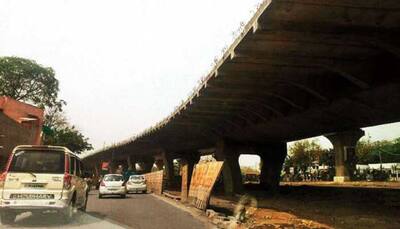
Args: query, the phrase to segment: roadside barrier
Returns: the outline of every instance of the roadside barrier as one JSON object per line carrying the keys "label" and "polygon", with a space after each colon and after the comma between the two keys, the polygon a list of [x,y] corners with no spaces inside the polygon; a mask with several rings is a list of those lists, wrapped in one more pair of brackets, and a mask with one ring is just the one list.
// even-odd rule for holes
{"label": "roadside barrier", "polygon": [[160,171],[144,174],[145,176],[147,186],[147,190],[148,192],[152,192],[158,195],[161,195],[163,190],[163,170],[160,170]]}

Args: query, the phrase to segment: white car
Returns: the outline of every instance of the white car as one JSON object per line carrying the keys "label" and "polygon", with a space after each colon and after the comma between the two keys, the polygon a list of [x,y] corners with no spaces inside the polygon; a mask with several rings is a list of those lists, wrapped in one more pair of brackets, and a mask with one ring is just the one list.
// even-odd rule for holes
{"label": "white car", "polygon": [[125,199],[126,195],[126,188],[123,176],[119,174],[109,174],[105,175],[100,183],[99,189],[99,193],[98,197],[101,198],[105,195],[118,195]]}
{"label": "white car", "polygon": [[129,193],[133,192],[137,192],[146,193],[147,191],[147,187],[146,183],[145,176],[141,175],[131,175],[128,180],[126,184],[128,194]]}
{"label": "white car", "polygon": [[83,166],[78,156],[64,147],[52,146],[18,146],[13,151],[7,163],[5,172],[0,175],[0,216],[3,224],[12,224],[18,214],[24,212],[42,212],[48,210],[56,210],[62,213],[66,220],[70,220],[79,208],[85,212],[88,198],[88,186],[83,177]]}

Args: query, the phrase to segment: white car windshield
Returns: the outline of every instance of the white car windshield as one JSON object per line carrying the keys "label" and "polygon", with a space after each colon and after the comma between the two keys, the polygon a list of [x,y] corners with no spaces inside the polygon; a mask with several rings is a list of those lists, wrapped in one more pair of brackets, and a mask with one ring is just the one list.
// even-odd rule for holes
{"label": "white car windshield", "polygon": [[135,175],[137,176],[132,176],[131,175],[130,180],[144,180],[145,179],[144,176],[139,176]]}

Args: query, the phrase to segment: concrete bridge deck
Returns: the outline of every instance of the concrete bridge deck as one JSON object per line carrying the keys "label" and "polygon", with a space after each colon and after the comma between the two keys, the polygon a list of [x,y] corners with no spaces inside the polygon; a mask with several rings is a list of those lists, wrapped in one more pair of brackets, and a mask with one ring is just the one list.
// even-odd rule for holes
{"label": "concrete bridge deck", "polygon": [[264,2],[236,40],[227,50],[195,92],[168,117],[140,134],[117,144],[97,151],[84,159],[89,163],[96,163],[106,160],[125,160],[129,157],[135,157],[137,161],[148,161],[152,166],[154,155],[164,155],[165,163],[171,165],[172,158],[191,157],[202,149],[212,149],[218,160],[225,160],[235,175],[223,174],[241,179],[237,159],[239,153],[250,153],[259,154],[264,164],[261,178],[262,182],[277,184],[280,169],[286,154],[286,142],[319,135],[327,135],[334,145],[336,153],[336,172],[339,180],[347,180],[351,171],[351,162],[346,161],[357,141],[363,134],[358,128],[379,124],[400,121],[400,82],[398,76],[400,72],[400,2],[396,0],[379,1],[375,0],[277,0]]}

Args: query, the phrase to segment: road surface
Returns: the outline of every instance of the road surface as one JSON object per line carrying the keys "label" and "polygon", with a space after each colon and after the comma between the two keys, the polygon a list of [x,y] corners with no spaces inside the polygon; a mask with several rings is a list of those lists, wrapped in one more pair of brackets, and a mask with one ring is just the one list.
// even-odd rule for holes
{"label": "road surface", "polygon": [[[15,224],[6,227],[15,228],[85,228],[92,229],[124,228],[145,229],[149,228],[166,229],[184,229],[188,228],[192,229],[202,229],[206,227],[201,221],[195,218],[190,214],[150,194],[135,194],[129,195],[124,200],[118,197],[114,197],[101,199],[97,199],[97,192],[93,191],[90,194],[86,213],[79,213],[74,221],[67,224],[62,222],[62,218],[54,213],[50,213],[43,215],[33,215],[29,213],[25,213],[18,216]],[[4,225],[0,225],[0,228],[4,228]]]}

